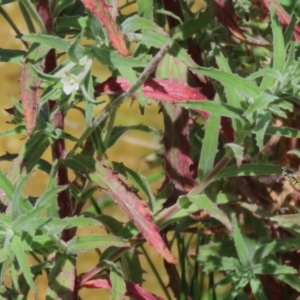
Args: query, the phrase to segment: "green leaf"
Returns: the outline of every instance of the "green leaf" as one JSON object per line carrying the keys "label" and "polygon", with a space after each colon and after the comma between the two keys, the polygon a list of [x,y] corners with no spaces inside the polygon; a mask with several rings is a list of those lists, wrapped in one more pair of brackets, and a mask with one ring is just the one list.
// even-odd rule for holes
{"label": "green leaf", "polygon": [[39,43],[39,44],[48,46],[50,48],[54,48],[62,51],[67,52],[70,46],[71,46],[71,42],[53,35],[33,34],[29,34],[27,35],[22,35],[22,40],[30,42],[34,42]]}
{"label": "green leaf", "polygon": [[237,166],[230,166],[225,168],[221,170],[221,172],[217,174],[216,179],[219,179],[225,177],[249,176],[257,176],[275,174],[281,174],[282,172],[281,166],[272,165],[260,164],[248,164],[246,165],[242,165],[242,166],[238,168]]}
{"label": "green leaf", "polygon": [[93,250],[97,248],[104,247],[114,246],[119,247],[130,247],[130,243],[122,239],[122,238],[111,235],[87,235],[83,236],[79,236],[75,237],[67,243],[67,253],[70,254],[76,254],[90,250]]}
{"label": "green leaf", "polygon": [[237,144],[232,143],[228,143],[223,146],[226,148],[231,149],[231,150],[233,153],[236,160],[237,165],[238,169],[241,165],[243,159],[244,147],[241,146]]}
{"label": "green leaf", "polygon": [[85,155],[77,154],[72,157],[66,159],[65,162],[66,166],[73,170],[77,171],[84,174],[92,172],[94,169],[95,171],[95,166],[96,162],[94,158]]}
{"label": "green leaf", "polygon": [[12,200],[13,195],[15,191],[15,187],[14,186],[7,177],[2,171],[0,167],[0,191],[1,199],[3,195],[4,196],[8,198],[10,200]]}
{"label": "green leaf", "polygon": [[206,195],[198,195],[194,196],[187,196],[189,200],[193,203],[198,206],[199,209],[203,210],[208,213],[209,216],[220,221],[231,233],[233,230],[233,226],[225,213],[219,209],[217,205],[210,200]]}
{"label": "green leaf", "polygon": [[34,134],[30,136],[30,138],[22,149],[21,153],[23,156],[22,162],[21,166],[22,170],[26,170],[26,173],[30,173],[36,165],[39,160],[50,144],[50,140],[48,134],[44,132],[41,131]]}
{"label": "green leaf", "polygon": [[79,30],[86,29],[88,28],[88,17],[86,16],[78,16],[80,15],[74,16],[68,16],[64,15],[63,17],[58,17],[55,22],[56,30],[58,30],[65,27],[68,28],[73,27],[71,28],[75,28]]}
{"label": "green leaf", "polygon": [[138,31],[139,30],[147,30],[155,32],[162,35],[167,36],[167,33],[160,27],[154,22],[149,19],[141,17],[137,15],[135,15],[129,18],[128,18],[123,22],[121,26],[122,30],[123,33],[126,34]]}
{"label": "green leaf", "polygon": [[153,20],[153,11],[154,7],[153,0],[137,0],[138,8],[138,15],[150,20]]}
{"label": "green leaf", "polygon": [[0,48],[0,61],[3,62],[8,62],[17,64],[22,66],[26,52],[22,51],[23,50],[18,50],[6,49]]}
{"label": "green leaf", "polygon": [[140,61],[142,60],[132,57],[124,57],[120,55],[115,51],[109,50],[110,49],[99,48],[95,46],[94,45],[93,50],[94,54],[98,61],[105,65],[107,65],[114,68],[119,68],[117,67],[122,66],[124,68],[142,67],[146,67],[148,63],[149,62]]}
{"label": "green leaf", "polygon": [[[87,126],[88,127],[92,127],[93,115],[93,110],[94,108],[93,103],[94,101],[95,104],[94,97],[94,90],[92,77],[91,72],[90,70],[87,75],[86,75],[83,83],[81,86],[81,90],[82,90],[85,101],[85,118]],[[91,103],[90,99],[93,101]]]}
{"label": "green leaf", "polygon": [[13,128],[6,131],[0,133],[0,137],[11,136],[23,133],[26,133],[26,126],[24,125],[20,125],[18,126],[17,126]]}
{"label": "green leaf", "polygon": [[176,105],[190,109],[202,110],[216,116],[222,116],[237,119],[242,119],[243,110],[242,112],[242,110],[227,104],[219,103],[218,102],[203,100],[205,101],[188,101],[176,102]]}
{"label": "green leaf", "polygon": [[203,263],[203,270],[204,272],[225,271],[234,271],[241,275],[243,270],[237,259],[230,257],[225,257],[211,256],[213,255],[207,256],[201,256],[201,253],[196,259]]}
{"label": "green leaf", "polygon": [[231,220],[234,227],[234,231],[232,232],[232,236],[239,259],[242,266],[247,269],[251,267],[252,259],[254,252],[255,246],[255,242],[249,239],[245,236],[242,233],[240,229],[236,215],[233,212],[231,215]]}
{"label": "green leaf", "polygon": [[[202,257],[201,259],[203,260],[203,257],[212,256],[222,257],[225,256],[230,256],[237,257],[235,246],[232,240],[228,240],[226,241],[218,242],[206,244],[199,247],[199,253],[198,255]],[[198,261],[198,256],[197,259]]]}
{"label": "green leaf", "polygon": [[287,215],[283,215],[272,217],[271,216],[271,220],[277,223],[281,226],[287,228],[297,228],[299,225],[299,220],[300,214],[291,214]]}
{"label": "green leaf", "polygon": [[14,235],[11,241],[11,246],[18,262],[19,266],[22,271],[27,282],[31,289],[35,292],[37,291],[36,287],[34,283],[32,274],[30,270],[30,268],[27,261],[27,256],[24,250],[23,249],[23,243],[18,235]]}
{"label": "green leaf", "polygon": [[229,274],[222,280],[217,284],[220,285],[222,281],[222,285],[227,284],[231,284],[229,291],[226,295],[222,300],[231,300],[236,298],[236,297],[244,287],[248,284],[249,280],[246,276],[246,278],[242,277],[241,279],[237,279],[235,275]]}
{"label": "green leaf", "polygon": [[103,25],[102,24],[98,17],[90,11],[88,9],[88,24],[91,32],[94,37],[99,44],[100,45],[104,44],[108,44],[107,40],[107,36],[104,33]]}
{"label": "green leaf", "polygon": [[300,138],[300,131],[299,131],[296,129],[288,127],[280,127],[268,126],[265,133],[266,135],[270,135],[283,136],[292,138]]}
{"label": "green leaf", "polygon": [[119,126],[113,127],[110,137],[107,147],[108,148],[112,147],[115,143],[120,137],[122,135],[127,131],[130,130],[137,130],[145,132],[150,133],[158,137],[161,137],[161,132],[156,129],[156,128],[149,126],[141,124],[137,125],[127,126]]}
{"label": "green leaf", "polygon": [[160,49],[161,48],[167,43],[171,43],[172,45],[170,49],[169,48],[169,53],[170,53],[184,62],[187,66],[196,68],[197,67],[198,67],[196,63],[192,60],[190,56],[185,49],[181,47],[178,43],[174,42],[171,38],[163,36],[151,31],[144,31],[142,37],[141,43],[148,46],[153,47]]}
{"label": "green leaf", "polygon": [[111,271],[109,276],[112,287],[111,292],[111,299],[123,299],[125,295],[126,291],[126,286],[125,282],[123,278],[124,276],[121,270],[115,264],[111,264]]}
{"label": "green leaf", "polygon": [[236,87],[239,91],[241,93],[248,97],[257,98],[260,93],[260,88],[253,83],[237,75],[215,69],[206,68],[200,67],[202,68],[192,68],[192,71],[198,73],[198,74],[207,76],[216,80],[220,82],[223,86]]}
{"label": "green leaf", "polygon": [[272,115],[269,111],[265,111],[261,109],[258,109],[256,118],[256,122],[255,127],[253,130],[256,136],[256,139],[257,145],[260,151],[262,149],[264,145],[264,141],[265,133],[269,124],[272,120]]}
{"label": "green leaf", "polygon": [[200,158],[198,166],[198,174],[199,178],[201,181],[210,173],[213,168],[215,159],[215,157],[218,151],[217,146],[218,148],[218,138],[220,123],[220,117],[216,116],[210,116],[205,125],[205,135],[203,141]]}
{"label": "green leaf", "polygon": [[[20,216],[12,222],[11,227],[14,231],[16,233],[18,233],[24,230],[25,230],[26,226],[32,224],[32,223],[34,219],[39,217],[46,209],[48,205],[44,205],[33,209],[27,213],[21,216]],[[34,230],[34,228],[31,229]]]}
{"label": "green leaf", "polygon": [[181,19],[178,15],[174,13],[169,10],[166,10],[162,8],[163,9],[156,9],[156,14],[161,14],[167,16],[168,16],[175,19],[176,20],[181,24],[182,24],[182,20]]}
{"label": "green leaf", "polygon": [[292,288],[299,292],[300,292],[300,278],[298,276],[294,276],[289,274],[281,274],[283,275],[278,275],[276,276],[277,278],[291,286]]}
{"label": "green leaf", "polygon": [[[32,2],[28,0],[22,0],[21,4],[19,4],[21,9],[22,9],[23,16],[25,15],[25,11],[27,16],[25,18],[29,31],[34,32],[35,32],[35,30],[33,26],[33,21],[38,28],[39,29],[37,30],[46,35],[47,31],[47,30],[41,16],[38,12],[36,8]],[[28,25],[30,24],[31,26]]]}
{"label": "green leaf", "polygon": [[31,209],[31,205],[22,195],[24,187],[28,180],[30,176],[30,174],[28,174],[22,177],[20,182],[17,186],[12,197],[12,201],[11,212],[12,220],[17,220],[15,219],[19,218],[22,213],[26,213]]}
{"label": "green leaf", "polygon": [[124,278],[128,281],[134,283],[140,283],[140,285],[143,281],[143,277],[142,277],[144,272],[141,266],[140,260],[137,253],[136,249],[132,248],[125,254],[121,256],[121,260],[124,274]]}
{"label": "green leaf", "polygon": [[[75,3],[75,0],[59,0],[61,1],[57,1],[57,2],[54,9],[53,16],[52,16],[54,20],[64,9],[65,9]],[[65,19],[68,16],[64,16]],[[78,16],[77,17],[78,19]],[[56,22],[55,23],[56,25]]]}
{"label": "green leaf", "polygon": [[81,42],[83,37],[83,31],[81,31],[81,33],[77,35],[74,41],[73,41],[68,49],[68,50],[67,54],[70,60],[71,61],[77,64],[79,63],[80,57],[81,59],[84,55],[85,54],[79,51]]}
{"label": "green leaf", "polygon": [[[241,101],[241,97],[238,90],[237,90],[235,86],[226,85],[224,88],[226,99],[225,99],[228,104],[232,106],[237,108],[242,109],[242,107],[243,101]],[[232,73],[232,71],[229,65],[229,62],[227,57],[225,57],[221,49],[221,47],[215,46],[213,48],[213,54],[220,69],[223,71],[228,73]],[[239,132],[239,131],[242,127],[241,122],[235,119],[232,119],[232,125],[235,132]],[[223,99],[223,91],[219,91],[221,92],[218,92],[220,99]]]}
{"label": "green leaf", "polygon": [[271,260],[265,260],[261,263],[255,264],[252,268],[252,272],[255,274],[268,275],[277,276],[275,275],[286,274],[297,274],[297,270],[292,267],[284,265],[281,265]]}
{"label": "green leaf", "polygon": [[251,104],[245,112],[244,112],[243,116],[247,117],[256,111],[261,108],[264,109],[265,109],[273,102],[279,98],[277,96],[272,94],[268,91],[262,91],[255,99],[252,105]]}
{"label": "green leaf", "polygon": [[204,12],[199,14],[197,18],[188,20],[184,22],[184,23],[173,28],[171,32],[172,39],[177,40],[175,39],[181,40],[185,40],[197,33],[201,30],[205,28],[211,20],[212,18],[212,14],[211,10],[207,10]]}
{"label": "green leaf", "polygon": [[58,300],[71,299],[74,295],[75,284],[76,278],[75,259],[71,256],[63,253],[57,252],[54,261],[54,266],[51,271],[49,276],[49,280],[48,287],[46,294],[46,300],[51,300],[56,299]]}
{"label": "green leaf", "polygon": [[271,4],[271,21],[272,19],[271,25],[273,36],[273,69],[277,70],[281,73],[283,73],[285,65],[285,61],[286,53],[282,28],[278,20],[274,6],[274,5]]}
{"label": "green leaf", "polygon": [[267,298],[264,292],[263,286],[259,278],[255,276],[256,277],[251,278],[250,283],[251,289],[256,300],[267,300]]}

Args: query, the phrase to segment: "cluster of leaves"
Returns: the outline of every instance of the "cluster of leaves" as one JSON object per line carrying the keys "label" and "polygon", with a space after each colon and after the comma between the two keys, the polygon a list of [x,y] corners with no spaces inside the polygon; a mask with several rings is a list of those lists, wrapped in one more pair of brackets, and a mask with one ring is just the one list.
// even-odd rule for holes
{"label": "cluster of leaves", "polygon": [[[299,265],[299,213],[294,201],[298,196],[293,190],[286,194],[279,182],[270,188],[259,181],[257,177],[281,173],[282,156],[296,148],[300,133],[297,122],[300,100],[299,90],[300,74],[299,50],[300,28],[296,25],[299,14],[295,6],[288,14],[277,0],[244,1],[210,0],[205,10],[196,12],[184,1],[137,0],[138,10],[130,15],[122,15],[115,1],[93,0],[51,2],[40,0],[36,3],[20,0],[19,5],[30,34],[22,34],[2,7],[0,11],[24,43],[26,51],[0,49],[0,61],[18,64],[22,67],[20,102],[12,98],[14,107],[7,110],[13,117],[11,130],[4,132],[0,136],[13,136],[20,133],[26,134],[27,140],[20,153],[2,155],[1,160],[13,161],[11,169],[5,174],[0,170],[1,209],[0,222],[1,295],[7,299],[24,299],[30,291],[37,292],[34,279],[44,270],[48,277],[47,299],[77,299],[81,288],[106,288],[111,290],[112,299],[119,299],[126,295],[136,299],[161,299],[141,287],[143,273],[137,251],[146,240],[164,260],[170,287],[175,298],[201,299],[204,293],[203,273],[209,273],[209,298],[216,299],[217,286],[232,284],[224,299],[252,296],[256,299],[280,299],[300,294]],[[122,164],[105,159],[106,152],[126,130],[138,130],[161,136],[164,148],[163,163],[166,178],[158,193],[154,194],[144,176]],[[136,98],[143,114],[149,98],[160,102],[165,128],[163,135],[148,125],[114,126],[116,110],[129,96]],[[126,225],[103,213],[92,196],[97,189],[104,190],[131,220]],[[23,196],[24,187],[36,168],[48,174],[49,180],[45,192],[37,198]],[[64,132],[64,117],[70,109],[77,109],[84,115],[87,128],[79,138]],[[81,252],[103,248],[98,264],[84,274],[76,275],[76,258]],[[102,82],[90,72],[95,60],[108,67],[114,76]],[[76,236],[76,229],[85,226],[104,227],[108,234]],[[96,99],[101,94],[111,94],[111,100],[99,115],[94,117],[94,108],[102,102]],[[53,161],[49,164],[41,155],[51,146]],[[296,168],[299,163],[297,152],[293,151],[294,156],[286,163]],[[272,204],[274,191],[288,203]],[[11,271],[12,285],[4,285],[7,271]],[[179,259],[169,250],[175,242],[178,247]],[[78,179],[70,183],[68,169],[76,173]],[[73,148],[66,154],[65,139],[73,142]],[[94,210],[83,211],[83,205],[90,200]],[[217,283],[213,277],[217,271],[225,277]],[[33,256],[35,264],[28,266],[28,254]],[[271,283],[274,287],[275,296],[266,289]],[[135,51],[131,54],[129,44],[135,42]],[[167,232],[174,234],[170,243],[166,238]],[[171,299],[170,292],[163,286],[167,298]],[[133,184],[124,183],[124,177]],[[141,201],[141,192],[147,202]],[[6,0],[1,5],[13,2]]]}

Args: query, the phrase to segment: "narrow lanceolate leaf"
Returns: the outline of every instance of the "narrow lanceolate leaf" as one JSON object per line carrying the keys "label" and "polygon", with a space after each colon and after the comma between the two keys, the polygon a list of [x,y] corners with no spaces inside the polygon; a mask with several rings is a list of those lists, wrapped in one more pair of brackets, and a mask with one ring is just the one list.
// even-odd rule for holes
{"label": "narrow lanceolate leaf", "polygon": [[209,77],[218,81],[224,86],[228,86],[232,87],[236,86],[240,92],[246,96],[250,97],[255,98],[259,95],[260,91],[260,88],[255,84],[237,75],[221,71],[216,69],[206,68],[200,67],[202,68],[192,68],[192,71]]}
{"label": "narrow lanceolate leaf", "polygon": [[280,25],[276,16],[275,15],[275,11],[274,7],[272,7],[271,12],[272,21],[273,41],[273,69],[275,69],[281,72],[281,73],[284,71],[285,61],[286,52],[285,51],[284,39],[282,31],[282,27]]}
{"label": "narrow lanceolate leaf", "polygon": [[255,250],[251,247],[251,243],[247,243],[247,238],[243,235],[239,226],[238,221],[236,216],[233,212],[231,218],[234,228],[232,235],[236,249],[241,265],[245,268],[249,267],[251,264],[251,257],[253,254],[253,250]]}
{"label": "narrow lanceolate leaf", "polygon": [[23,247],[21,239],[18,235],[14,235],[11,242],[11,246],[18,262],[19,266],[22,271],[27,283],[34,292],[36,291],[36,287],[34,283],[32,275],[30,270],[30,266],[28,264],[27,259],[27,255],[23,249]]}
{"label": "narrow lanceolate leaf", "polygon": [[98,161],[96,164],[96,171],[88,175],[91,180],[101,188],[104,188],[109,195],[113,198],[116,203],[129,217],[144,237],[150,244],[164,259],[170,263],[177,263],[177,260],[174,255],[170,252],[159,233],[158,228],[152,220],[151,216],[146,206],[119,178],[112,170],[103,166]]}
{"label": "narrow lanceolate leaf", "polygon": [[131,54],[130,53],[126,46],[125,40],[117,24],[112,17],[109,11],[109,7],[104,0],[82,0],[83,4],[95,14],[100,20],[102,24],[105,28],[109,39],[114,48],[123,56],[128,56]]}
{"label": "narrow lanceolate leaf", "polygon": [[111,295],[111,299],[124,299],[124,298],[126,291],[126,285],[124,280],[124,276],[121,270],[114,264],[112,264],[111,267],[110,277],[110,281],[112,286]]}
{"label": "narrow lanceolate leaf", "polygon": [[72,254],[76,254],[97,248],[104,247],[114,246],[119,247],[130,247],[130,243],[119,237],[118,237],[111,235],[87,235],[83,236],[77,236],[75,237],[67,243],[67,253]]}
{"label": "narrow lanceolate leaf", "polygon": [[210,173],[213,168],[214,163],[216,154],[217,154],[218,140],[218,136],[220,124],[220,117],[216,116],[211,116],[207,121],[205,127],[205,135],[203,141],[200,158],[198,166],[198,175],[200,180],[202,180]]}
{"label": "narrow lanceolate leaf", "polygon": [[26,53],[25,51],[20,50],[4,49],[0,48],[0,61],[3,62],[9,62],[14,63],[20,65],[22,65],[23,60]]}
{"label": "narrow lanceolate leaf", "polygon": [[27,34],[29,35],[24,35],[22,36],[22,40],[34,43],[37,43],[48,47],[48,50],[52,48],[66,52],[69,48],[71,46],[71,42],[65,39],[60,38],[56,36],[39,34]]}
{"label": "narrow lanceolate leaf", "polygon": [[232,224],[225,213],[218,208],[217,204],[213,203],[206,195],[197,195],[195,196],[188,196],[188,199],[193,203],[197,205],[199,209],[203,210],[208,213],[207,214],[213,218],[219,220],[231,233],[234,229]]}
{"label": "narrow lanceolate leaf", "polygon": [[39,92],[41,81],[36,74],[34,70],[33,66],[39,70],[43,70],[44,60],[45,56],[48,50],[47,47],[41,46],[39,48],[37,44],[33,44],[30,49],[29,54],[26,58],[23,66],[22,73],[20,80],[21,88],[21,99],[22,105],[24,112],[25,124],[26,122],[27,135],[30,135],[35,127],[37,115],[37,111]]}
{"label": "narrow lanceolate leaf", "polygon": [[219,179],[225,177],[249,176],[258,176],[274,174],[281,174],[282,170],[281,166],[262,164],[247,164],[239,167],[235,166],[230,166],[223,169],[216,177],[216,179]]}
{"label": "narrow lanceolate leaf", "polygon": [[236,119],[242,119],[242,115],[243,111],[242,110],[227,104],[210,101],[185,101],[183,102],[178,102],[177,105],[180,106],[184,107],[188,109],[192,109],[198,111],[205,111],[207,115],[208,114]]}
{"label": "narrow lanceolate leaf", "polygon": [[69,255],[57,252],[56,256],[54,260],[55,264],[51,271],[49,278],[49,282],[47,292],[46,300],[50,300],[57,299],[57,300],[72,299],[74,295],[75,279],[76,272],[75,267],[75,259]]}

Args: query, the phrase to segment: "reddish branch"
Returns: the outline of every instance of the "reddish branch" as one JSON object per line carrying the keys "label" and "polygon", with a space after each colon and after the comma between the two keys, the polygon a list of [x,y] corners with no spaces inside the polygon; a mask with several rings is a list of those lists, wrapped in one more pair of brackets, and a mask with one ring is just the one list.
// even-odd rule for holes
{"label": "reddish branch", "polygon": [[[60,218],[72,216],[73,206],[72,199],[68,188],[63,191],[58,193],[57,199],[59,208],[59,214]],[[48,0],[39,0],[37,4],[37,10],[48,32],[52,34],[53,28],[53,22],[52,18]],[[58,160],[65,157],[65,143],[64,139],[58,139],[54,141],[51,148],[53,160]],[[47,54],[45,60],[45,64],[44,73],[50,73],[55,69],[57,65],[55,49],[51,49]],[[65,165],[61,164],[58,168],[57,177],[57,185],[68,185],[69,183],[67,169]],[[64,115],[62,110],[58,110],[54,115],[52,123],[55,128],[64,129]],[[65,242],[69,240],[74,236],[75,230],[64,230],[62,233],[62,238]],[[58,101],[49,100],[48,103],[49,111],[50,115],[58,106]]]}

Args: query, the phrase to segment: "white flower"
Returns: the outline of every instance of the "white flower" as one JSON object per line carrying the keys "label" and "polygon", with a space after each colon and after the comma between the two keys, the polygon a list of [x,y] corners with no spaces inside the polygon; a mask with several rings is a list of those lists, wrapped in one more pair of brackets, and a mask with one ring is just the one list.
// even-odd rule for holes
{"label": "white flower", "polygon": [[78,90],[80,85],[80,81],[75,75],[71,74],[66,74],[61,78],[61,82],[63,83],[63,90],[66,95],[70,95],[73,91],[77,91]]}

